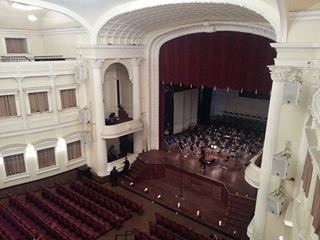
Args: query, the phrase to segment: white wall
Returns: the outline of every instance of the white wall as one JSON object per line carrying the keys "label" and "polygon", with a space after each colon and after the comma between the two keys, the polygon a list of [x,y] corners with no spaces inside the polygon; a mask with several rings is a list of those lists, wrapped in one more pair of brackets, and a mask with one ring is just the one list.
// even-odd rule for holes
{"label": "white wall", "polygon": [[267,117],[269,104],[269,100],[257,99],[251,98],[239,97],[238,91],[231,91],[227,92],[226,90],[220,90],[218,89],[212,92],[211,108],[210,116],[218,115],[223,113],[225,111],[236,113],[247,114],[252,116]]}
{"label": "white wall", "polygon": [[174,93],[174,109],[173,130],[174,134],[182,132],[182,131],[187,129],[191,126],[196,124],[197,122],[198,104],[198,95],[199,89],[190,89],[192,90],[188,90]]}

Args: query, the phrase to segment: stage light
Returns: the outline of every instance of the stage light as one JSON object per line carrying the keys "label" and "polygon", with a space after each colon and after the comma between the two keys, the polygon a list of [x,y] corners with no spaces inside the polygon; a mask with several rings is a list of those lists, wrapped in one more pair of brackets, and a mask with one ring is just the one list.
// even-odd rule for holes
{"label": "stage light", "polygon": [[221,228],[222,225],[222,221],[220,219],[218,223]]}
{"label": "stage light", "polygon": [[129,186],[134,187],[134,182],[130,182],[129,185]]}
{"label": "stage light", "polygon": [[200,210],[197,210],[196,213],[197,217],[200,217]]}
{"label": "stage light", "polygon": [[160,198],[162,197],[160,193],[157,197],[157,199],[162,199]]}
{"label": "stage light", "polygon": [[237,232],[236,231],[235,229],[233,233],[235,236]]}
{"label": "stage light", "polygon": [[181,202],[178,202],[177,205],[178,208],[181,208]]}
{"label": "stage light", "polygon": [[144,190],[145,193],[148,193],[149,190],[147,186]]}
{"label": "stage light", "polygon": [[279,240],[284,240],[283,236],[279,236]]}

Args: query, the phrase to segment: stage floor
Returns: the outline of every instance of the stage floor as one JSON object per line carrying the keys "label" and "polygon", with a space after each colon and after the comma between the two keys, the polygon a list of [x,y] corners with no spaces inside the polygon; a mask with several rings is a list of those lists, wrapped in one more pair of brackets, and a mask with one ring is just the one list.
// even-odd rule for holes
{"label": "stage floor", "polygon": [[[246,167],[244,162],[240,160],[230,161],[229,162],[217,161],[211,164],[207,164],[206,170],[201,169],[199,161],[195,156],[192,155],[188,157],[182,157],[181,166],[183,170],[212,179],[216,181],[221,182],[226,185],[226,186],[231,193],[237,194],[254,199],[256,199],[257,189],[253,187],[247,183],[244,177]],[[160,151],[155,150],[143,153],[142,161],[148,161],[154,163],[163,163],[174,166],[180,169],[180,164],[179,153],[178,149],[170,152]]]}

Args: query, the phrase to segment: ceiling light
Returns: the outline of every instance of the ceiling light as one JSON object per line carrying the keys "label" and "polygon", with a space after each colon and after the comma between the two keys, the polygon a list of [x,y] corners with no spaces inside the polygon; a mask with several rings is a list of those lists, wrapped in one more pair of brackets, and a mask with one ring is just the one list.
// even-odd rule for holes
{"label": "ceiling light", "polygon": [[38,20],[36,19],[38,19],[35,15],[32,14],[28,15],[28,20],[34,22]]}
{"label": "ceiling light", "polygon": [[23,4],[15,2],[12,2],[11,6],[14,8],[22,10],[30,11],[34,10],[38,10],[42,8],[30,5]]}

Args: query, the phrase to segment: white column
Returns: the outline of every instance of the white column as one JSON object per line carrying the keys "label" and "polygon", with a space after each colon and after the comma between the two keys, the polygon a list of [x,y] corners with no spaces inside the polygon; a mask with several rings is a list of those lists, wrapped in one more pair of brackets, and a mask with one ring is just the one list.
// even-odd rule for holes
{"label": "white column", "polygon": [[49,78],[52,90],[51,95],[51,108],[54,114],[54,121],[55,123],[59,123],[58,109],[57,102],[56,83],[55,85],[55,82],[56,76],[54,75],[50,75]]}
{"label": "white column", "polygon": [[28,98],[27,96],[25,100],[24,96],[22,82],[23,82],[23,78],[17,78],[19,93],[19,104],[21,112],[22,119],[23,121],[23,125],[24,129],[28,128],[28,123],[27,118],[26,107],[25,102],[30,100]]}
{"label": "white column", "polygon": [[[141,117],[141,103],[140,98],[141,100],[140,91],[140,64],[142,60],[142,58],[136,58],[132,59],[132,66],[133,86],[133,119],[138,121]],[[138,153],[142,152],[143,148],[143,131],[139,131],[139,132],[134,133],[134,153]]]}
{"label": "white column", "polygon": [[296,73],[295,69],[288,67],[274,66],[270,67],[271,73],[271,77],[273,81],[272,90],[269,107],[268,118],[264,143],[262,162],[260,173],[259,184],[259,188],[256,203],[255,214],[253,224],[253,240],[264,240],[264,229],[266,220],[267,212],[267,199],[269,192],[270,184],[270,180],[272,176],[272,166],[273,156],[276,152],[277,144],[280,115],[282,103],[284,84],[285,81],[290,81],[294,80],[296,76],[295,73]]}
{"label": "white column", "polygon": [[101,134],[105,125],[104,105],[103,102],[103,93],[102,82],[103,84],[101,69],[103,61],[99,59],[91,60],[92,79],[93,83],[93,90],[94,88],[93,96],[95,111],[95,125],[95,139],[94,137],[96,148],[96,158],[91,162],[93,170],[98,176],[103,177],[107,175],[107,153],[106,144],[105,140],[101,138]]}

